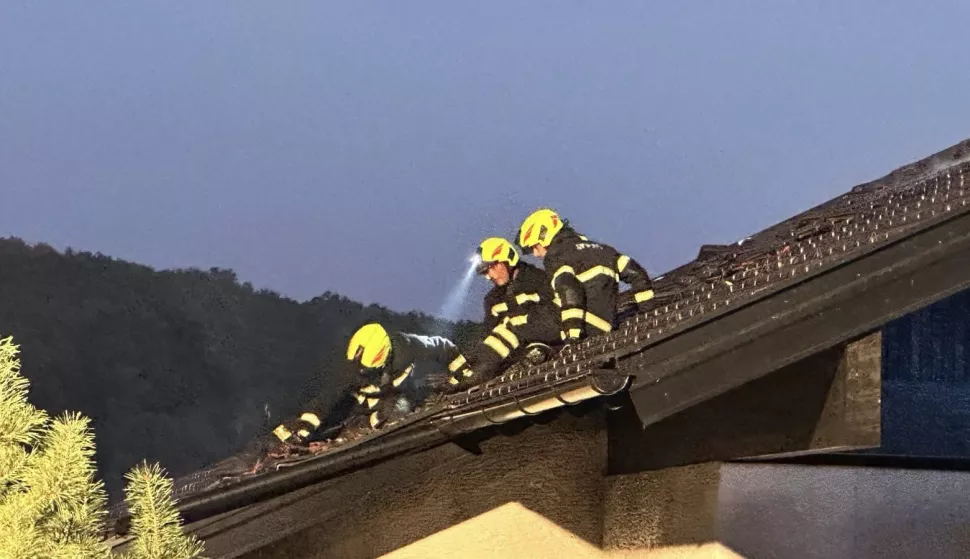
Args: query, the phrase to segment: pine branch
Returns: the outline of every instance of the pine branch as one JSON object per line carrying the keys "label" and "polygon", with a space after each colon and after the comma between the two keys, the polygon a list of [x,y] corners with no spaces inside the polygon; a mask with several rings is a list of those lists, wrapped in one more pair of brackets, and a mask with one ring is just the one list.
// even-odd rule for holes
{"label": "pine branch", "polygon": [[64,557],[81,558],[109,557],[110,551],[100,538],[106,511],[107,497],[101,482],[95,479],[94,438],[88,427],[89,420],[79,414],[66,414],[49,423],[46,412],[35,408],[26,401],[30,383],[21,374],[17,348],[9,337],[0,341],[0,435],[0,527],[0,557],[47,558]]}
{"label": "pine branch", "polygon": [[126,498],[132,517],[131,534],[136,538],[133,543],[131,556],[140,559],[186,559],[199,557],[203,550],[203,543],[194,536],[188,536],[184,534],[180,525],[181,519],[172,496],[173,484],[158,464],[149,465],[144,461],[125,475],[129,483],[126,489]]}
{"label": "pine branch", "polygon": [[[14,444],[29,445],[35,444],[48,420],[46,412],[37,409],[27,401],[29,381],[20,374],[19,347],[14,344],[11,337],[0,339],[0,445]],[[6,472],[0,471],[0,480]]]}
{"label": "pine branch", "polygon": [[6,494],[8,489],[12,483],[22,475],[23,471],[28,465],[30,455],[25,447],[19,444],[0,444],[0,500]]}
{"label": "pine branch", "polygon": [[106,513],[107,496],[101,481],[95,478],[96,473],[94,439],[89,427],[89,419],[76,413],[67,413],[55,419],[43,438],[41,448],[31,466],[25,470],[18,484],[27,491],[26,512],[30,513],[38,530],[45,534],[50,554],[63,545],[89,546],[99,541]]}
{"label": "pine branch", "polygon": [[[29,382],[21,376],[17,348],[9,337],[0,340],[0,558],[13,557],[24,559],[107,559],[112,555],[108,545],[101,540],[107,511],[107,496],[102,482],[96,478],[95,443],[88,418],[78,413],[65,413],[51,421],[45,411],[34,408],[27,400]],[[203,550],[203,543],[193,536],[184,536],[180,524],[181,519],[172,498],[172,481],[165,476],[160,466],[143,464],[128,473],[129,484],[126,495],[132,514],[133,552],[125,555],[133,559],[196,559]]]}

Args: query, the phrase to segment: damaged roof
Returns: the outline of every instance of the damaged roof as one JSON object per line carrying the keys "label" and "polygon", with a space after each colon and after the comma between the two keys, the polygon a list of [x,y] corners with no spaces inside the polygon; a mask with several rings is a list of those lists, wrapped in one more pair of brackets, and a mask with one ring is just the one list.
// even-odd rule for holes
{"label": "damaged roof", "polygon": [[[648,358],[657,344],[715,323],[724,316],[753,305],[935,227],[968,216],[970,196],[970,139],[873,181],[855,187],[844,194],[731,245],[704,245],[694,260],[655,279],[655,308],[646,314],[625,310],[626,319],[616,330],[570,346],[542,365],[529,367],[519,363],[485,385],[444,398],[380,432],[343,442],[321,453],[274,465],[256,475],[242,476],[219,465],[176,480],[175,495],[188,522],[266,498],[399,454],[417,451],[449,440],[462,433],[599,396],[647,387],[662,380],[644,362],[655,364],[672,358],[661,350],[653,359]],[[125,518],[123,506],[112,511],[115,519]],[[623,308],[632,308],[632,300],[625,295]],[[641,360],[635,369],[623,364]],[[963,276],[952,281],[967,286]],[[866,273],[881,274],[882,267]]]}

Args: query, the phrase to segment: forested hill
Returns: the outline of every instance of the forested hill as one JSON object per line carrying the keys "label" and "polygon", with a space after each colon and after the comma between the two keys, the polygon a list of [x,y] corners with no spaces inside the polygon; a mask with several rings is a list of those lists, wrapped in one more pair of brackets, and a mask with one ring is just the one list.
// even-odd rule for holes
{"label": "forested hill", "polygon": [[419,313],[400,314],[376,305],[366,306],[328,292],[303,304],[239,281],[231,270],[158,270],[98,254],[70,251],[61,253],[44,244],[31,246],[18,239],[0,239],[0,337],[12,334],[21,347],[23,373],[31,382],[31,402],[52,412],[78,410],[93,418],[101,473],[113,498],[120,498],[121,475],[142,458],[159,461],[176,477],[228,456],[249,442],[258,432],[298,408],[299,404],[320,389],[336,398],[353,383],[353,373],[343,358],[347,341],[355,328],[367,321],[380,321],[391,328],[420,333],[445,334],[460,344],[480,328],[475,322],[447,323]]}

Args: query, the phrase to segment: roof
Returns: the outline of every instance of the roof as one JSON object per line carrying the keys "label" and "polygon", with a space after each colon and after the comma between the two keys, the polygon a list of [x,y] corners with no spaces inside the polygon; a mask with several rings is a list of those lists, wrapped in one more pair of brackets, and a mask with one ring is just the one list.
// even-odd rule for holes
{"label": "roof", "polygon": [[[656,307],[646,315],[626,311],[627,319],[612,333],[599,335],[564,350],[542,366],[517,365],[484,386],[444,398],[395,425],[315,455],[282,464],[254,476],[242,477],[217,467],[175,480],[182,515],[189,522],[293,490],[394,456],[440,444],[466,432],[605,395],[629,391],[645,423],[654,422],[815,351],[836,344],[970,284],[970,265],[944,267],[950,250],[970,250],[970,139],[891,173],[731,245],[703,245],[696,259],[655,279]],[[846,319],[846,302],[895,284],[897,299],[869,300],[870,314]],[[711,374],[710,364],[741,356],[751,360],[743,375],[730,378]],[[784,351],[758,348],[754,342],[788,336]],[[915,283],[912,274],[932,269],[934,280]],[[831,319],[836,326],[820,328],[821,319]]]}

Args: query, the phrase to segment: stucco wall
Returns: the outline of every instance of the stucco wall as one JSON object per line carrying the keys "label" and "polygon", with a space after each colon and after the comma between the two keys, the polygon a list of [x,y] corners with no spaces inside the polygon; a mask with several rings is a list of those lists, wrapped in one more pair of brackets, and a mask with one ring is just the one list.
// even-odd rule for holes
{"label": "stucco wall", "polygon": [[633,474],[612,476],[606,479],[607,486],[604,511],[603,547],[607,549],[645,549],[658,547],[699,545],[716,540],[720,463],[708,463]]}

